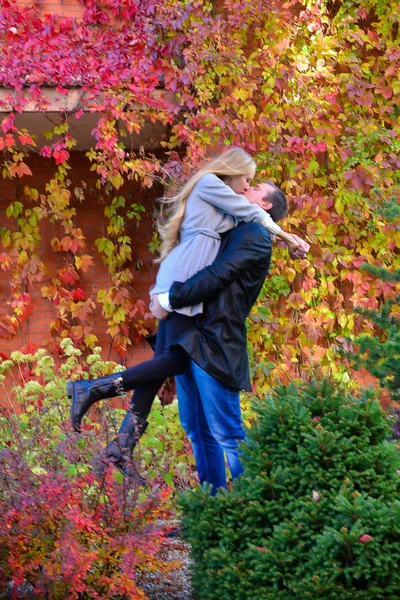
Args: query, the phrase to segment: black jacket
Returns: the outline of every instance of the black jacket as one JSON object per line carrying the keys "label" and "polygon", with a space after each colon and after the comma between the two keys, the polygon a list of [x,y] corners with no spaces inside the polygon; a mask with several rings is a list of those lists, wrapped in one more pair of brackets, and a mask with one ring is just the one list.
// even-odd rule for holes
{"label": "black jacket", "polygon": [[245,320],[257,298],[269,269],[271,254],[271,239],[268,230],[256,223],[243,223],[223,236],[219,254],[214,262],[184,283],[176,282],[172,285],[169,295],[170,305],[175,309],[204,302],[204,312],[196,317],[189,320],[185,330],[176,338],[175,343],[181,345],[196,363],[207,372],[229,388],[251,390],[249,374]]}

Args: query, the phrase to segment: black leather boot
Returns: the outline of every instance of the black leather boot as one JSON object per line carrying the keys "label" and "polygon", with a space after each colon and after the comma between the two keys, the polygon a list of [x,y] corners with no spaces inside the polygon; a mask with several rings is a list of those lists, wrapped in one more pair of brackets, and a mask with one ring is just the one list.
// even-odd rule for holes
{"label": "black leather boot", "polygon": [[143,419],[135,413],[128,411],[120,427],[117,438],[108,444],[103,453],[102,458],[103,463],[107,464],[112,463],[124,476],[129,478],[136,477],[139,479],[134,462],[132,459],[132,452],[137,442],[148,426],[148,422]]}
{"label": "black leather boot", "polygon": [[75,431],[80,432],[80,425],[82,419],[92,404],[102,399],[112,398],[120,395],[124,393],[123,380],[121,376],[117,374],[113,374],[108,376],[92,380],[81,380],[67,383],[67,395],[72,401],[70,415],[72,427]]}

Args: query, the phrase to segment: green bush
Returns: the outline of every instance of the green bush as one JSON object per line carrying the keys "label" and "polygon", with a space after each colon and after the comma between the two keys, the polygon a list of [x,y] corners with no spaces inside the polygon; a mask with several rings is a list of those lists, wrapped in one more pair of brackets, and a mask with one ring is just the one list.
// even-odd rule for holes
{"label": "green bush", "polygon": [[327,599],[334,600],[393,600],[399,598],[400,582],[400,462],[398,446],[389,439],[391,423],[371,391],[364,392],[361,398],[354,397],[330,381],[280,387],[270,396],[255,405],[257,418],[243,447],[244,474],[235,483],[230,491],[221,491],[213,498],[206,489],[199,488],[182,494],[180,502],[184,514],[183,527],[184,536],[192,544],[194,561],[194,585],[200,599],[214,600],[307,600]]}
{"label": "green bush", "polygon": [[[376,264],[364,263],[360,268],[374,278],[380,281],[382,286],[382,297],[376,309],[356,307],[355,311],[373,324],[373,330],[369,325],[369,331],[361,333],[357,336],[353,336],[352,341],[357,350],[344,353],[348,358],[352,359],[356,368],[365,368],[378,379],[381,386],[387,389],[395,403],[400,401],[400,292],[400,269],[395,267],[395,252],[394,259],[390,269]],[[379,206],[378,211],[384,219],[388,220],[391,228],[396,231],[400,232],[400,208],[396,198],[392,197]]]}

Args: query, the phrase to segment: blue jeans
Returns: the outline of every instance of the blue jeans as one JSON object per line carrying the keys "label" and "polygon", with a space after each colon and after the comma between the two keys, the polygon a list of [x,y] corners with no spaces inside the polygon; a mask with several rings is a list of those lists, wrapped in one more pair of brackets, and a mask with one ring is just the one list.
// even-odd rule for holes
{"label": "blue jeans", "polygon": [[212,484],[215,492],[219,487],[226,487],[226,478],[224,454],[225,451],[233,480],[243,472],[237,443],[243,440],[245,436],[242,424],[239,392],[229,389],[207,373],[191,360],[188,368],[183,374],[176,377],[176,382],[180,417],[182,426],[191,442],[198,472],[201,483],[206,482]]}

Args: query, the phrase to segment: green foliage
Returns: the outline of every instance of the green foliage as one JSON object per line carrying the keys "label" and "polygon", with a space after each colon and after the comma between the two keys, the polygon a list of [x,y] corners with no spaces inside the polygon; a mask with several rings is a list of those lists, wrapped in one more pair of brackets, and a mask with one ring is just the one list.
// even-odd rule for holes
{"label": "green foliage", "polygon": [[[379,311],[360,309],[358,312],[373,322],[380,333],[373,335],[366,333],[355,337],[354,341],[358,349],[356,353],[350,355],[354,360],[354,364],[357,368],[363,367],[369,370],[379,381],[381,386],[388,389],[393,400],[399,402],[400,396],[400,294],[392,299],[387,299]],[[382,281],[388,280],[387,274],[381,273]],[[396,280],[400,282],[400,269],[396,274]],[[378,274],[371,270],[369,271],[374,275]]]}
{"label": "green foliage", "polygon": [[360,399],[351,395],[335,383],[325,381],[277,388],[273,394],[255,404],[256,419],[243,446],[244,474],[233,484],[230,492],[222,490],[213,498],[206,489],[199,488],[185,493],[180,500],[184,514],[183,529],[185,538],[192,544],[194,561],[194,583],[200,600],[298,600],[324,598],[331,600],[396,600],[400,586],[400,501],[400,449],[388,439],[391,424],[371,392],[365,392]]}
{"label": "green foliage", "polygon": [[[385,205],[385,198],[399,198],[399,110],[399,0],[331,1],[225,0],[221,2],[168,0],[108,0],[82,3],[77,18],[61,19],[55,14],[43,18],[44,4],[37,1],[28,11],[13,0],[0,9],[0,37],[7,41],[0,56],[1,85],[11,89],[0,131],[1,171],[4,178],[16,184],[5,201],[0,238],[1,268],[10,275],[9,303],[5,314],[0,315],[0,338],[29,332],[28,324],[36,308],[30,290],[37,287],[58,313],[49,326],[56,351],[63,336],[71,337],[77,347],[92,348],[97,344],[93,323],[96,308],[101,307],[112,345],[123,357],[132,338],[140,338],[146,331],[145,309],[133,288],[132,274],[136,262],[130,252],[131,234],[126,225],[136,228],[144,209],[136,200],[138,184],[145,189],[181,184],[215,146],[240,145],[254,155],[258,166],[257,180],[274,179],[289,196],[290,214],[283,225],[311,242],[311,258],[288,264],[285,250],[275,248],[270,280],[251,318],[249,335],[255,381],[261,395],[277,378],[286,383],[296,377],[311,377],[316,366],[343,381],[348,375],[343,361],[337,361],[338,351],[356,330],[361,319],[354,316],[353,306],[377,310],[385,296],[397,289],[397,281],[381,283],[359,268],[361,263],[399,268],[399,234],[374,212],[375,204]],[[85,88],[77,105],[47,133],[48,145],[39,148],[30,133],[19,127],[19,113],[27,106],[44,112],[49,84],[55,85],[63,103],[77,82]],[[110,280],[96,297],[90,284],[97,276],[98,255],[86,249],[85,232],[76,227],[75,197],[80,203],[95,193],[104,206],[103,230],[95,246],[108,269]],[[74,186],[82,173],[71,173],[75,114],[78,118],[86,111],[99,116],[94,132],[96,144],[86,153],[97,179]],[[60,266],[49,284],[40,245],[50,222],[63,230],[52,246]],[[39,152],[51,173],[45,189],[35,188],[27,156]],[[149,123],[162,137],[145,149],[138,146],[135,136],[147,137]]]}
{"label": "green foliage", "polygon": [[[380,308],[376,310],[364,308],[356,309],[359,314],[371,321],[375,326],[375,331],[371,333],[363,333],[357,336],[353,340],[357,348],[355,352],[347,354],[353,358],[356,367],[363,367],[369,370],[379,381],[382,387],[388,389],[393,400],[398,402],[400,398],[400,295],[386,297]],[[389,282],[400,283],[400,268],[394,271],[386,268],[365,264],[360,267],[384,285]],[[400,231],[399,224],[399,206],[392,200],[384,208],[384,215],[393,223],[393,227]]]}
{"label": "green foliage", "polygon": [[145,435],[135,453],[145,474],[146,479],[151,483],[164,485],[173,490],[182,490],[193,485],[197,479],[197,472],[195,468],[195,463],[190,444],[180,425],[177,400],[163,408],[159,401],[155,402],[148,418],[149,425]]}
{"label": "green foliage", "polygon": [[0,361],[0,383],[5,398],[9,386],[4,387],[15,375],[21,381],[11,388],[9,409],[2,407],[0,417],[0,596],[9,598],[48,597],[55,600],[67,598],[146,598],[138,583],[141,574],[153,570],[163,572],[170,568],[161,553],[172,511],[171,491],[191,482],[191,469],[186,459],[188,448],[178,425],[176,405],[163,409],[159,407],[152,416],[149,436],[145,436],[134,452],[139,475],[131,480],[124,479],[118,471],[109,466],[99,475],[92,467],[92,462],[116,434],[124,410],[110,408],[110,402],[103,402],[94,415],[96,420],[86,418],[81,436],[72,432],[69,423],[69,403],[65,390],[66,381],[78,375],[95,377],[121,368],[112,363],[103,361],[98,347],[83,361],[82,352],[67,339],[62,344],[63,355],[57,363],[43,348],[28,354],[13,352],[10,360]]}

